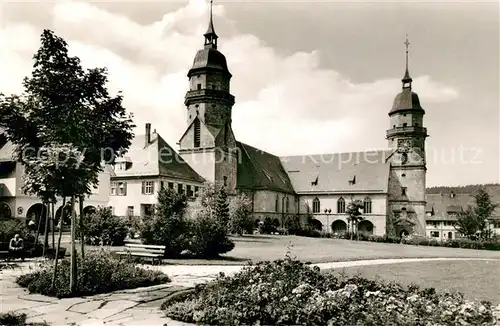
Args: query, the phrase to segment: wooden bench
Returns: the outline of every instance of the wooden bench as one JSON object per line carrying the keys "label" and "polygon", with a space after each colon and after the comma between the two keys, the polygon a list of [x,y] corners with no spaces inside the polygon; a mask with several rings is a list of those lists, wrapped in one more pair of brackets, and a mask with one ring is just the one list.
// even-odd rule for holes
{"label": "wooden bench", "polygon": [[160,265],[165,251],[165,246],[153,245],[148,245],[129,243],[125,243],[125,251],[116,252],[119,257],[126,256],[130,256],[148,258],[152,259],[152,265],[157,261]]}

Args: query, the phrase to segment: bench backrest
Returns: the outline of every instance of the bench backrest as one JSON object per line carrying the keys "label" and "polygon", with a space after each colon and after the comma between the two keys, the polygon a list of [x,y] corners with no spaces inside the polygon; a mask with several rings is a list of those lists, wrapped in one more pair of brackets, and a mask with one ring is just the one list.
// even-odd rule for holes
{"label": "bench backrest", "polygon": [[133,252],[145,252],[157,254],[164,254],[165,250],[165,246],[152,245],[134,244],[125,244],[125,249],[130,251]]}

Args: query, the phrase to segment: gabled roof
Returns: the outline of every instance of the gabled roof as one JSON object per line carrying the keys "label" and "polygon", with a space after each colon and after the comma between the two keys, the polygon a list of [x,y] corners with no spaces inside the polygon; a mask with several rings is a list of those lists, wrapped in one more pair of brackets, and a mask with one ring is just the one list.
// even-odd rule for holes
{"label": "gabled roof", "polygon": [[[457,194],[449,192],[448,193],[434,194],[426,194],[426,213],[434,212],[434,216],[427,216],[425,220],[455,220],[454,215],[468,208],[468,205],[473,205],[475,201],[472,193],[468,194],[461,193]],[[500,205],[500,185],[485,186],[486,191],[490,196],[493,203],[497,203]],[[500,207],[499,205],[493,213],[492,218],[500,219]]]}
{"label": "gabled roof", "polygon": [[281,157],[281,161],[290,178],[296,193],[313,192],[341,192],[345,193],[360,192],[358,193],[367,192],[387,193],[389,180],[390,163],[387,163],[387,159],[392,151],[388,150],[382,150],[378,151],[372,151],[348,153],[336,153],[313,155]]}
{"label": "gabled roof", "polygon": [[294,190],[289,178],[281,163],[279,157],[240,142],[236,142],[240,153],[240,158],[238,162],[237,173],[237,188],[243,189],[262,190],[269,190],[294,194]]}
{"label": "gabled roof", "polygon": [[125,170],[115,169],[113,177],[119,177],[162,176],[194,181],[195,182],[204,182],[204,179],[195,172],[160,135],[153,133],[150,143],[146,146],[146,135],[138,135],[133,139],[129,151],[117,162],[127,162],[131,163],[129,168]]}

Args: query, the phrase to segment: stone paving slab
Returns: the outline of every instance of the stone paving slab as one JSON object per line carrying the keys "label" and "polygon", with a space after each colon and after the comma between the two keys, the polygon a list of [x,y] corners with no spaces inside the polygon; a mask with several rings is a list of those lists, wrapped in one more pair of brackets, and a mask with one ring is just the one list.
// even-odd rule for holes
{"label": "stone paving slab", "polygon": [[103,306],[87,314],[87,316],[101,320],[105,319],[122,312],[137,305],[137,302],[122,300],[116,301],[109,301]]}

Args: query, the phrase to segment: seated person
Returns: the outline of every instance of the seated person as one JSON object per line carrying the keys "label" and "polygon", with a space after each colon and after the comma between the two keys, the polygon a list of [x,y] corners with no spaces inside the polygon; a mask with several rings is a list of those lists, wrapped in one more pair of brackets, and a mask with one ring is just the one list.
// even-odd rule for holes
{"label": "seated person", "polygon": [[23,239],[18,235],[20,234],[15,234],[15,236],[10,240],[9,247],[9,254],[10,258],[21,258],[23,262],[25,258],[24,256],[25,252],[24,251],[24,246]]}

